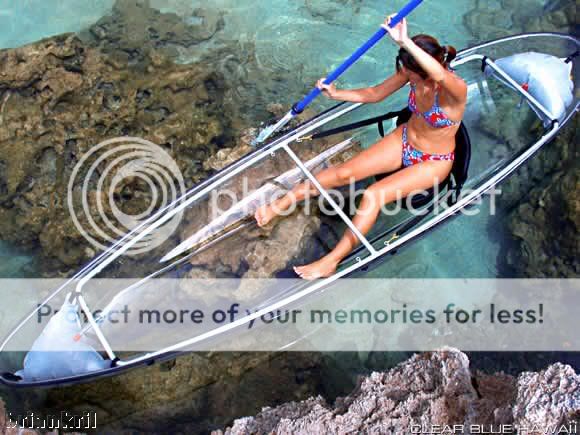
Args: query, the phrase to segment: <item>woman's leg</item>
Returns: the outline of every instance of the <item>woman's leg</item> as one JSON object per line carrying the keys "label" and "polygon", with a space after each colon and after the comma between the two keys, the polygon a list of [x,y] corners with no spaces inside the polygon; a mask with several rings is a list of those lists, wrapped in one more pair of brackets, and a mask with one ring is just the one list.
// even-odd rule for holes
{"label": "woman's leg", "polygon": [[[402,142],[402,127],[399,127],[381,140],[343,164],[325,169],[316,175],[317,181],[326,189],[330,189],[348,184],[378,174],[393,172],[401,167]],[[267,225],[273,218],[287,210],[295,203],[303,200],[308,196],[316,196],[320,193],[310,182],[306,181],[296,186],[284,196],[273,202],[258,209],[254,215],[259,226]]]}
{"label": "woman's leg", "polygon": [[[368,233],[376,221],[382,207],[386,204],[407,196],[411,193],[428,189],[444,180],[448,175],[452,166],[452,161],[429,161],[405,168],[370,186],[365,192],[358,210],[353,222],[363,235]],[[359,242],[355,235],[348,229],[335,248],[328,254],[319,260],[308,265],[295,268],[296,273],[303,278],[310,280],[329,276],[333,274],[341,260],[347,256]]]}

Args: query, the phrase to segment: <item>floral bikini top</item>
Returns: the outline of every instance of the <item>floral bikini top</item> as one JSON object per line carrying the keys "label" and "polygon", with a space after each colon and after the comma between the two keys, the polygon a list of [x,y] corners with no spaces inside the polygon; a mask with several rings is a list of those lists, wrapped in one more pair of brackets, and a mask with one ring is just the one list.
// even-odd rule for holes
{"label": "floral bikini top", "polygon": [[411,89],[409,96],[408,107],[415,115],[425,118],[423,119],[434,128],[445,128],[459,125],[459,122],[452,121],[442,110],[439,103],[439,93],[435,93],[435,99],[433,107],[427,112],[423,113],[418,110],[416,100],[416,85],[410,83]]}

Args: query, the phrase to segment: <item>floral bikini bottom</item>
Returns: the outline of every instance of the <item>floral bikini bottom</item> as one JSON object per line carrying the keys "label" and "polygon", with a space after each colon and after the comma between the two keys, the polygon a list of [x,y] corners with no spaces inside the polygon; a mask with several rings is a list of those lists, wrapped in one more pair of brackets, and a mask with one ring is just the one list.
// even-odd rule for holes
{"label": "floral bikini bottom", "polygon": [[405,125],[403,129],[402,138],[402,157],[403,167],[407,167],[416,164],[427,161],[454,161],[455,157],[455,153],[451,152],[447,154],[429,154],[418,150],[408,143],[407,132],[407,126]]}

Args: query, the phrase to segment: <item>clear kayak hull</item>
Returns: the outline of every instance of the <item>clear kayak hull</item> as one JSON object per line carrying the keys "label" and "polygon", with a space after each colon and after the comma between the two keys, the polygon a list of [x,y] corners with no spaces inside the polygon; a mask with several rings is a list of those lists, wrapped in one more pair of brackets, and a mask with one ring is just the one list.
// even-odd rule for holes
{"label": "clear kayak hull", "polygon": [[[182,352],[211,349],[211,345],[268,312],[291,306],[328,288],[340,278],[362,275],[407,244],[421,238],[471,204],[511,174],[554,138],[578,111],[578,82],[570,81],[572,99],[563,96],[560,110],[547,103],[552,92],[522,86],[527,77],[519,77],[503,59],[523,53],[542,53],[554,59],[565,59],[578,50],[580,42],[572,36],[549,33],[538,33],[511,37],[489,42],[461,51],[453,65],[469,86],[468,105],[464,121],[473,145],[469,177],[449,195],[450,187],[434,196],[424,206],[425,214],[420,217],[405,212],[395,216],[382,216],[369,234],[355,233],[361,242],[359,249],[342,262],[337,273],[329,278],[312,282],[280,279],[288,276],[296,259],[307,260],[326,253],[346,228],[355,229],[349,216],[330,194],[319,188],[333,218],[314,216],[314,223],[299,210],[278,229],[265,232],[254,224],[250,216],[262,200],[246,196],[247,192],[267,192],[272,198],[304,179],[316,183],[313,171],[322,164],[329,164],[349,148],[352,140],[347,135],[333,141],[306,140],[319,132],[370,114],[377,115],[382,109],[358,104],[339,104],[242,158],[190,191],[173,204],[161,210],[82,269],[70,280],[63,284],[14,327],[0,345],[1,382],[14,387],[47,386],[84,382],[176,356]],[[248,313],[227,324],[172,334],[170,329],[146,333],[160,336],[158,348],[138,351],[145,338],[133,330],[129,335],[119,326],[108,322],[102,314],[114,311],[129,301],[147,306],[160,297],[153,284],[155,279],[178,279],[184,281],[162,298],[174,298],[177,305],[181,304],[180,291],[200,300],[225,298],[253,307]],[[33,320],[43,306],[63,304],[71,295],[84,315],[78,326],[78,337],[98,351],[110,363],[110,367],[73,375],[27,381],[15,373],[22,368],[26,349],[30,349],[44,327]],[[179,213],[184,214],[178,230],[159,247],[136,258],[127,257],[130,248]],[[229,278],[236,284],[204,291],[192,290],[192,281]],[[102,279],[130,279],[130,284],[104,290],[94,283]],[[405,96],[403,92],[392,98],[395,109],[404,106]],[[511,125],[510,144],[505,143],[501,125]],[[367,129],[361,134],[365,142],[377,136],[375,130]],[[572,77],[577,77],[578,61],[574,58],[570,62]],[[268,289],[255,288],[255,280],[268,280]],[[434,213],[434,205],[444,200],[446,205],[442,212]],[[502,156],[491,153],[501,143],[505,152]],[[220,204],[220,214],[210,213],[210,205]],[[133,349],[122,347],[128,340],[137,343]],[[101,310],[101,315],[93,315],[96,309]],[[529,128],[538,122],[541,128]],[[470,193],[460,194],[461,187]],[[227,190],[231,196],[219,195]]]}

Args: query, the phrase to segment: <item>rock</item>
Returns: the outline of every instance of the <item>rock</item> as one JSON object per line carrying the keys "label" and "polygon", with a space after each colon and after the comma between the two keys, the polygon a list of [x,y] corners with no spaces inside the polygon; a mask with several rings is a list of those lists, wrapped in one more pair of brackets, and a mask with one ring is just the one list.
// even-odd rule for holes
{"label": "rock", "polygon": [[[120,61],[111,62],[111,57],[85,44],[73,35],[62,35],[20,48],[0,51],[0,101],[5,101],[1,106],[0,157],[0,238],[29,247],[40,245],[47,271],[67,270],[87,261],[88,245],[73,224],[67,205],[67,190],[69,178],[75,165],[91,148],[107,139],[129,136],[143,138],[161,146],[173,157],[183,174],[186,186],[191,186],[209,175],[201,164],[232,139],[229,119],[222,106],[222,90],[225,86],[221,76],[200,65],[179,66],[159,53],[157,62],[150,61],[149,69],[141,70]],[[139,212],[150,198],[151,193],[137,182],[126,179],[114,191],[128,199],[122,202],[127,211]],[[93,191],[88,193],[93,208],[99,195],[93,182]]]}
{"label": "rock", "polygon": [[499,199],[501,207],[508,210],[507,220],[509,229],[514,239],[502,245],[510,275],[526,277],[576,277],[580,272],[575,258],[580,246],[577,238],[569,236],[577,233],[580,220],[580,203],[575,194],[580,185],[580,168],[578,154],[574,148],[578,140],[577,125],[578,121],[574,121],[555,141],[543,150],[502,187],[503,192]]}
{"label": "rock", "polygon": [[[325,218],[319,218],[317,204],[313,204],[315,208],[307,210],[299,204],[289,216],[283,216],[275,220],[265,228],[260,228],[255,225],[248,226],[242,231],[197,254],[190,260],[193,270],[187,275],[192,278],[225,277],[235,277],[244,279],[273,278],[279,273],[289,270],[296,260],[301,263],[311,261],[320,256],[324,249],[323,244],[330,246],[337,242],[337,235],[327,230],[322,224]],[[247,169],[220,188],[212,197],[187,211],[183,218],[183,229],[179,241],[184,240],[203,227],[212,220],[212,216],[220,214],[234,203],[256,191],[267,181],[275,178],[285,172],[295,168],[294,163],[280,150],[275,158],[267,158]],[[206,161],[206,168],[219,169],[236,160],[249,151],[249,146],[243,143],[232,148],[220,151],[212,158]],[[335,143],[342,141],[345,137],[338,137],[328,141],[318,141],[314,144],[305,144],[299,153],[304,162],[312,158]],[[348,159],[361,149],[357,143],[333,158],[330,164],[338,164]],[[320,241],[316,236],[321,229],[325,234],[324,240]],[[215,297],[219,292],[213,291]]]}
{"label": "rock", "polygon": [[277,408],[266,408],[255,417],[236,420],[231,428],[226,430],[225,434],[267,433],[294,434],[319,433],[411,433],[411,424],[429,425],[434,424],[462,424],[467,420],[471,403],[477,399],[477,394],[471,383],[468,357],[456,350],[448,349],[443,351],[415,356],[386,373],[375,372],[362,380],[360,384],[351,395],[337,400],[334,406],[330,406],[321,397],[311,398],[304,402],[287,404]]}
{"label": "rock", "polygon": [[[296,212],[265,229],[256,227],[247,229],[192,257],[190,261],[193,268],[180,284],[181,289],[189,296],[210,306],[217,299],[222,298],[231,299],[234,290],[236,300],[256,300],[266,289],[269,281],[260,279],[274,279],[280,272],[288,271],[297,259],[302,263],[305,257],[317,242],[314,236],[319,229],[320,219],[315,216],[309,216],[300,208]],[[232,282],[209,281],[217,278],[239,278],[238,288],[232,289]],[[211,283],[211,296],[198,283],[199,278]]]}
{"label": "rock", "polygon": [[352,15],[358,14],[363,3],[359,0],[334,0],[326,1],[304,0],[304,7],[313,18],[330,23],[351,24],[352,20]]}
{"label": "rock", "polygon": [[[518,393],[516,402],[513,408],[513,415],[515,422],[521,426],[534,427],[562,427],[580,419],[580,378],[570,366],[557,363],[538,373],[524,373],[519,376],[517,382]],[[542,432],[534,432],[534,434]]]}
{"label": "rock", "polygon": [[162,13],[159,9],[152,7],[149,0],[117,0],[110,15],[102,18],[81,35],[90,45],[99,47],[105,52],[132,63],[141,63],[152,50],[163,50],[166,55],[177,56],[179,47],[188,48],[210,39],[225,25],[222,15],[214,9],[195,9],[178,11],[189,16],[183,17],[175,13]]}
{"label": "rock", "polygon": [[415,433],[418,427],[425,431],[436,425],[444,426],[463,425],[482,425],[487,431],[498,430],[498,425],[538,425],[544,428],[551,424],[560,425],[571,423],[580,413],[580,378],[571,367],[556,363],[540,373],[523,373],[517,378],[502,373],[490,374],[470,371],[467,356],[455,349],[445,349],[440,351],[414,356],[391,370],[383,373],[375,372],[361,380],[358,387],[349,395],[330,405],[320,395],[301,402],[290,402],[274,408],[267,407],[254,417],[246,417],[235,420],[232,426],[216,433],[229,435],[244,434],[383,433],[401,434]]}
{"label": "rock", "polygon": [[213,170],[218,171],[235,162],[254,149],[250,144],[251,140],[251,132],[244,133],[241,142],[242,144],[231,148],[227,148],[220,150],[214,155],[203,162],[203,168],[208,171]]}
{"label": "rock", "polygon": [[[513,24],[511,16],[504,10],[490,10],[486,8],[479,9],[475,8],[463,17],[463,22],[465,26],[474,36],[483,40],[487,39],[494,39],[506,36],[514,33],[512,29]],[[481,36],[485,33],[485,37]]]}
{"label": "rock", "polygon": [[278,224],[274,227],[266,240],[254,240],[246,246],[248,254],[246,258],[249,268],[248,272],[243,277],[253,279],[260,278],[270,278],[277,272],[284,270],[294,258],[302,258],[302,254],[306,249],[306,245],[311,243],[311,239],[320,226],[320,220],[316,217],[307,215],[304,210],[300,209],[291,216],[282,218]]}
{"label": "rock", "polygon": [[278,103],[272,103],[267,106],[267,111],[271,113],[275,116],[280,118],[286,114],[285,109],[283,105]]}
{"label": "rock", "polygon": [[464,24],[477,40],[483,41],[524,32],[532,32],[539,31],[543,32],[552,31],[567,33],[574,33],[576,26],[576,5],[572,2],[553,2],[553,9],[545,10],[541,2],[534,3],[524,0],[500,0],[500,5],[493,5],[489,2],[475,2],[475,6],[463,19]]}
{"label": "rock", "polygon": [[529,16],[523,24],[529,32],[547,32],[552,31],[559,32],[574,33],[575,29],[577,30],[577,5],[572,2],[561,2],[561,4],[554,10],[541,14],[536,14]]}
{"label": "rock", "polygon": [[469,421],[472,424],[485,425],[493,425],[510,424],[513,422],[512,411],[512,406],[516,400],[517,392],[517,380],[512,376],[502,373],[488,374],[480,371],[476,371],[472,379],[472,383],[476,388],[478,394],[478,398],[472,405],[472,412]]}

